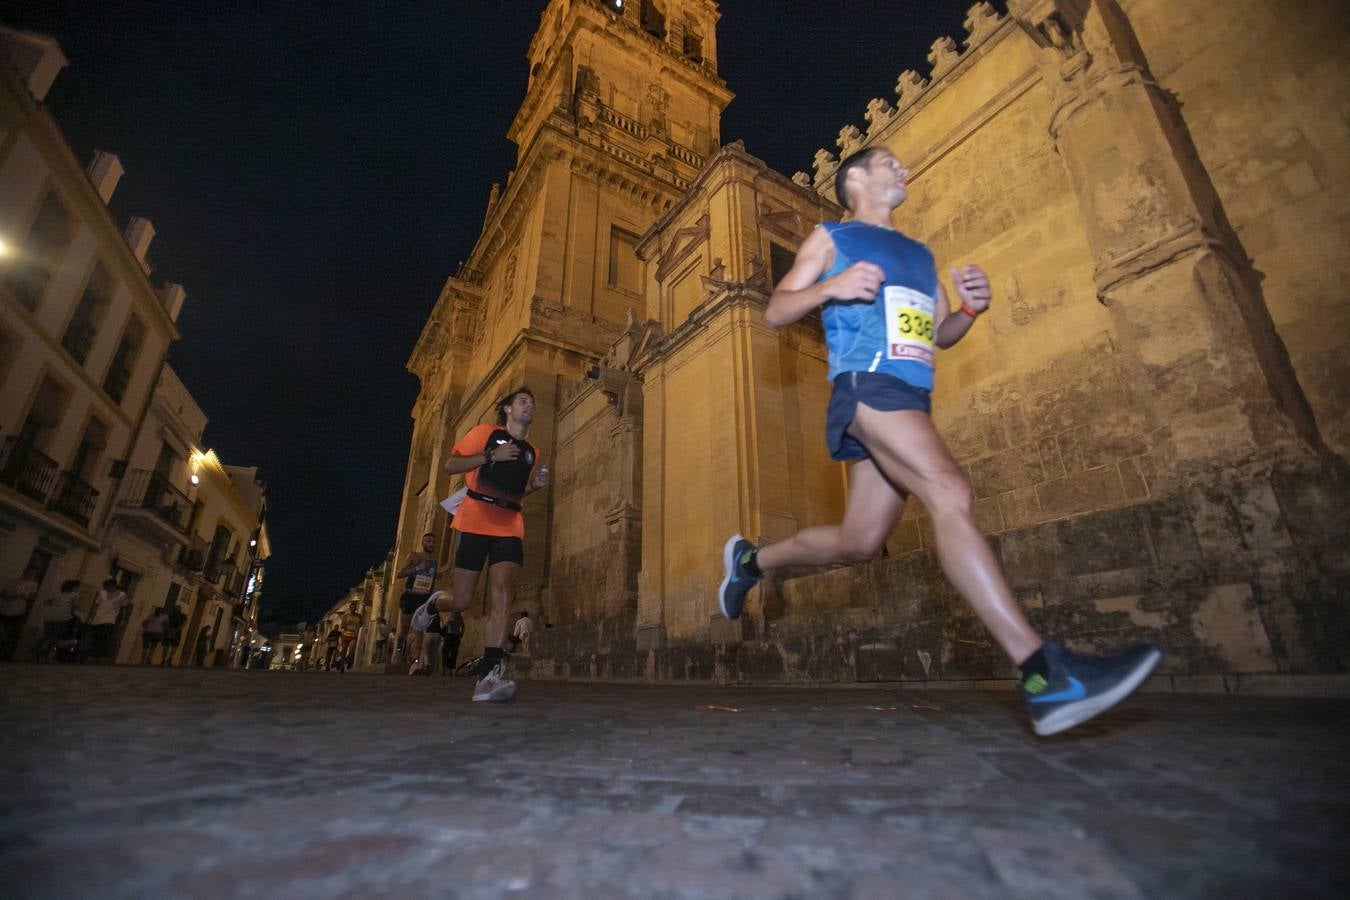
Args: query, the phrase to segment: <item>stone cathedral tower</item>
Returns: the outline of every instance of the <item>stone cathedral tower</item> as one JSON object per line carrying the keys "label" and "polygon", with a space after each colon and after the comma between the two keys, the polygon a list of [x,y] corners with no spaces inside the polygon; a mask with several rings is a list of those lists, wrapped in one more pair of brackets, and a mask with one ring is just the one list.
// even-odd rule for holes
{"label": "stone cathedral tower", "polygon": [[[449,543],[437,502],[455,487],[441,470],[456,437],[492,415],[492,401],[514,385],[527,384],[536,392],[536,419],[530,438],[551,458],[561,389],[603,358],[635,314],[644,311],[645,270],[635,251],[640,238],[682,195],[720,142],[720,115],[733,96],[716,73],[716,4],[709,0],[551,0],[527,54],[529,87],[507,135],[518,147],[516,169],[491,190],[481,235],[464,265],[445,284],[407,366],[421,381],[395,551],[401,559],[428,529],[442,535],[441,557],[449,563]],[[521,588],[523,594],[541,591],[547,580],[553,495],[527,504],[526,569]]]}

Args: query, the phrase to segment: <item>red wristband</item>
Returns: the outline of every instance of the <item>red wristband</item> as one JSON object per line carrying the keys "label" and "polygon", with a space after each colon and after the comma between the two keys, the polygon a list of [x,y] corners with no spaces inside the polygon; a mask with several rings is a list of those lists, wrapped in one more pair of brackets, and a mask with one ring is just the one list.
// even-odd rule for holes
{"label": "red wristband", "polygon": [[971,308],[963,301],[959,310],[973,319],[978,318],[982,311],[978,311]]}

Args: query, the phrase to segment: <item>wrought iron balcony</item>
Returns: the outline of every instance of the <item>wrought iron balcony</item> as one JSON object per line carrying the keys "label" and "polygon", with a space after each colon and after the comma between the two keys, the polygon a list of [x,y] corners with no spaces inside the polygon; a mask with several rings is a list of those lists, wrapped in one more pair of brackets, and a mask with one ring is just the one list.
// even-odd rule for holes
{"label": "wrought iron balcony", "polygon": [[199,537],[193,537],[190,543],[183,546],[179,556],[179,565],[190,572],[202,572],[206,564],[210,543]]}
{"label": "wrought iron balcony", "polygon": [[61,476],[59,486],[48,506],[57,513],[87,528],[100,493],[77,474],[72,472],[63,472]]}
{"label": "wrought iron balcony", "polygon": [[223,570],[225,576],[222,581],[222,590],[228,596],[234,598],[239,598],[242,594],[244,583],[244,574],[232,565],[228,565],[227,569]]}
{"label": "wrought iron balcony", "polygon": [[0,454],[0,484],[8,485],[24,495],[40,503],[45,503],[56,482],[59,468],[56,462],[35,448],[33,444],[16,436],[6,438]]}
{"label": "wrought iron balcony", "polygon": [[240,579],[240,573],[231,560],[225,559],[213,563],[209,562],[204,572],[204,576],[208,581],[217,582],[224,591],[228,591]]}
{"label": "wrought iron balcony", "polygon": [[192,509],[192,503],[187,496],[159,472],[144,469],[131,471],[126,480],[126,489],[119,505],[123,508],[149,511],[176,531],[186,536]]}

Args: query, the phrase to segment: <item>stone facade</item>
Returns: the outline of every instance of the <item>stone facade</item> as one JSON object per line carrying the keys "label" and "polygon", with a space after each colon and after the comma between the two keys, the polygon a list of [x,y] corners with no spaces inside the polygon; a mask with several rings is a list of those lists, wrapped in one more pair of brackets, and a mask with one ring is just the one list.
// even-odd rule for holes
{"label": "stone facade", "polygon": [[[116,661],[140,659],[140,623],[157,607],[174,603],[188,616],[176,662],[189,663],[199,629],[214,624],[212,651],[229,649],[232,636],[243,641],[256,621],[267,545],[263,491],[255,469],[224,467],[201,443],[206,417],[166,361],[186,292],[177,284],[155,285],[148,252],[156,231],[148,219],[134,218],[120,231],[107,206],[124,172],[116,156],[101,152],[83,169],[42,101],[67,59],[51,38],[0,28],[0,353],[0,582],[8,583],[30,566],[40,572],[38,602],[53,596],[65,580],[81,581],[81,607],[86,610],[104,579],[112,576],[134,601],[117,634]],[[41,635],[41,602],[30,606],[19,658]]]}
{"label": "stone facade", "polygon": [[[866,131],[850,124],[839,132],[840,155],[884,144],[911,167],[910,196],[895,225],[932,246],[940,264],[981,263],[996,287],[994,307],[961,344],[940,356],[934,418],[973,483],[978,519],[1037,628],[1089,650],[1146,638],[1164,645],[1170,674],[1344,671],[1350,663],[1350,575],[1345,374],[1345,193],[1350,170],[1344,11],[1318,3],[1292,21],[1270,0],[1184,6],[1148,0],[1014,0],[1006,17],[981,2],[970,9],[964,40],[936,39],[929,74],[901,73],[894,102],[877,98],[866,107]],[[818,326],[809,321],[780,333],[766,328],[761,313],[783,253],[793,251],[813,222],[832,217],[833,153],[817,152],[814,174],[782,178],[734,144],[712,155],[637,245],[645,270],[645,319],[606,337],[605,359],[563,388],[545,453],[556,453],[555,484],[530,551],[551,624],[532,647],[532,676],[820,681],[996,677],[1007,664],[935,566],[929,520],[913,502],[877,562],[828,572],[786,573],[752,596],[745,618],[732,624],[715,615],[720,540],[736,529],[766,541],[839,516],[848,474],[826,458],[821,435],[827,389]],[[546,285],[589,260],[570,255],[539,260]],[[553,3],[545,26],[570,4]],[[467,354],[483,340],[464,333]]]}
{"label": "stone facade", "polygon": [[[633,312],[644,309],[644,274],[634,249],[641,235],[676,202],[720,143],[720,112],[732,98],[715,71],[715,5],[705,0],[670,0],[663,4],[614,4],[597,0],[555,0],[545,10],[528,54],[530,77],[526,96],[508,134],[518,147],[517,168],[490,191],[483,230],[468,260],[446,284],[408,364],[423,385],[413,412],[414,428],[396,548],[401,562],[429,529],[442,535],[439,552],[447,570],[453,549],[438,502],[458,486],[442,470],[454,441],[476,424],[493,420],[492,403],[507,390],[525,383],[536,393],[536,420],[529,437],[549,460],[557,447],[565,384],[579,378],[607,354]],[[557,488],[526,503],[525,569],[520,601],[550,618],[570,614],[552,609],[548,587],[558,496]],[[481,644],[483,602],[467,612],[466,646]],[[398,621],[397,598],[392,591],[385,605],[390,622]],[[562,553],[586,540],[579,537],[560,543]]]}

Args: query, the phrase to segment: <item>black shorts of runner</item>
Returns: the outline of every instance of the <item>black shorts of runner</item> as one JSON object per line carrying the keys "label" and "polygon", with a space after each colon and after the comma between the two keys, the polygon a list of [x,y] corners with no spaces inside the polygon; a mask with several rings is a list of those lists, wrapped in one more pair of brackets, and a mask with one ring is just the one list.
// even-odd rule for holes
{"label": "black shorts of runner", "polygon": [[405,592],[400,599],[399,607],[401,612],[410,615],[414,612],[427,601],[429,594],[421,593]]}
{"label": "black shorts of runner", "polygon": [[929,391],[889,375],[869,372],[844,372],[835,378],[827,412],[826,439],[831,458],[838,461],[851,461],[870,457],[865,447],[848,433],[859,404],[884,412],[911,410],[931,413],[931,397]]}
{"label": "black shorts of runner", "polygon": [[511,562],[523,565],[523,543],[519,537],[504,537],[461,532],[455,560],[455,568],[480,572],[485,562],[492,565],[502,562]]}

